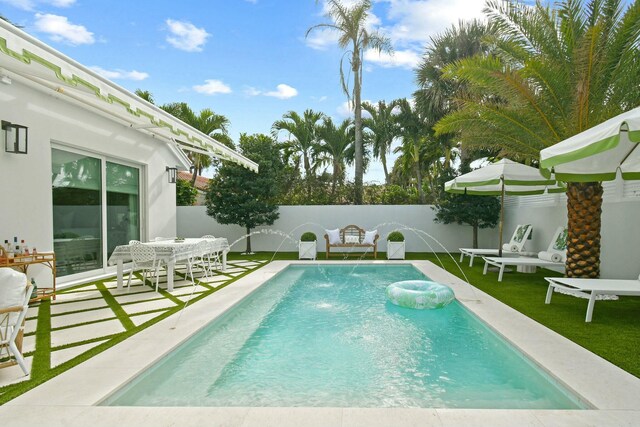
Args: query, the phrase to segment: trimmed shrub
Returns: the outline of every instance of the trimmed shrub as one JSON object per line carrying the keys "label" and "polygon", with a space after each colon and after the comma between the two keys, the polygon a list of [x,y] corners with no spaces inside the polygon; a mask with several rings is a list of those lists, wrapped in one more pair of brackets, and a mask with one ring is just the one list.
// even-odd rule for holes
{"label": "trimmed shrub", "polygon": [[300,241],[307,242],[312,242],[317,241],[316,235],[312,232],[306,232],[302,234],[300,238]]}
{"label": "trimmed shrub", "polygon": [[399,231],[393,231],[387,235],[387,241],[396,242],[404,242],[405,239],[403,234]]}

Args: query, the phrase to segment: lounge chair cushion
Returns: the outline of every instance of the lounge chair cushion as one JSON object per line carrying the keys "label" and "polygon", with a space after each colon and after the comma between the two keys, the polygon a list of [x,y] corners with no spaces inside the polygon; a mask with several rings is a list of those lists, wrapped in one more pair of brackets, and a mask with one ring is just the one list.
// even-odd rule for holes
{"label": "lounge chair cushion", "polygon": [[333,230],[325,230],[327,235],[329,239],[329,243],[333,245],[337,244],[341,244],[340,231],[340,229],[337,229]]}
{"label": "lounge chair cushion", "polygon": [[374,240],[377,234],[377,230],[374,230],[370,231],[366,231],[363,239],[362,244],[368,244],[372,245],[374,244]]}
{"label": "lounge chair cushion", "polygon": [[349,243],[358,244],[360,243],[359,238],[358,236],[345,236],[345,243]]}
{"label": "lounge chair cushion", "polygon": [[[26,275],[11,268],[0,268],[0,309],[12,307],[20,307],[24,304],[25,298],[25,294],[27,283],[27,279]],[[13,325],[18,317],[18,313],[11,313],[9,317],[9,324]]]}

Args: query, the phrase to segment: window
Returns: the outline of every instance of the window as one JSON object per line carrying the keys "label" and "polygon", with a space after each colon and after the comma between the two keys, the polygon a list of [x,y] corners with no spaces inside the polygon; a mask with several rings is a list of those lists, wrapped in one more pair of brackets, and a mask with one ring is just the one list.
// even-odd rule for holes
{"label": "window", "polygon": [[133,239],[140,239],[140,172],[139,168],[117,163],[95,156],[76,153],[60,149],[52,148],[52,185],[54,250],[56,254],[58,276],[63,276],[105,268],[107,259],[117,245],[124,244]]}

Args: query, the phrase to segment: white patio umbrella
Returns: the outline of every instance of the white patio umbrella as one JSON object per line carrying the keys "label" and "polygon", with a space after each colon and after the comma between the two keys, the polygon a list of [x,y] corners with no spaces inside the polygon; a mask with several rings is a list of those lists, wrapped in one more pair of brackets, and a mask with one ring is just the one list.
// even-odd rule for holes
{"label": "white patio umbrella", "polygon": [[565,188],[558,185],[553,177],[546,177],[542,175],[539,169],[528,166],[506,159],[496,162],[457,177],[445,184],[445,192],[474,195],[486,195],[501,196],[501,212],[499,226],[499,256],[502,256],[504,207],[504,195],[529,195],[542,194],[546,192],[566,192]]}
{"label": "white patio umbrella", "polygon": [[586,182],[609,181],[614,180],[619,169],[624,180],[640,180],[640,113],[639,107],[615,117],[541,151],[541,167],[545,174],[555,172],[556,179],[569,182]]}

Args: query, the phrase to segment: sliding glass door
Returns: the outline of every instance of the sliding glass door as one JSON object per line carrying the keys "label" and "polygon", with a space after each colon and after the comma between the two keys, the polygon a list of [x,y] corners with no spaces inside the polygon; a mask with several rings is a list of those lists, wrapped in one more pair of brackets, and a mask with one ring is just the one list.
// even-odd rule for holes
{"label": "sliding glass door", "polygon": [[107,210],[106,214],[107,222],[107,257],[111,255],[116,246],[127,244],[131,240],[140,240],[139,184],[139,169],[107,161],[106,166],[106,190]]}
{"label": "sliding glass door", "polygon": [[140,169],[135,167],[114,162],[102,157],[52,148],[53,233],[58,275],[63,276],[105,268],[108,257],[117,245],[124,244],[133,239],[140,240]]}

